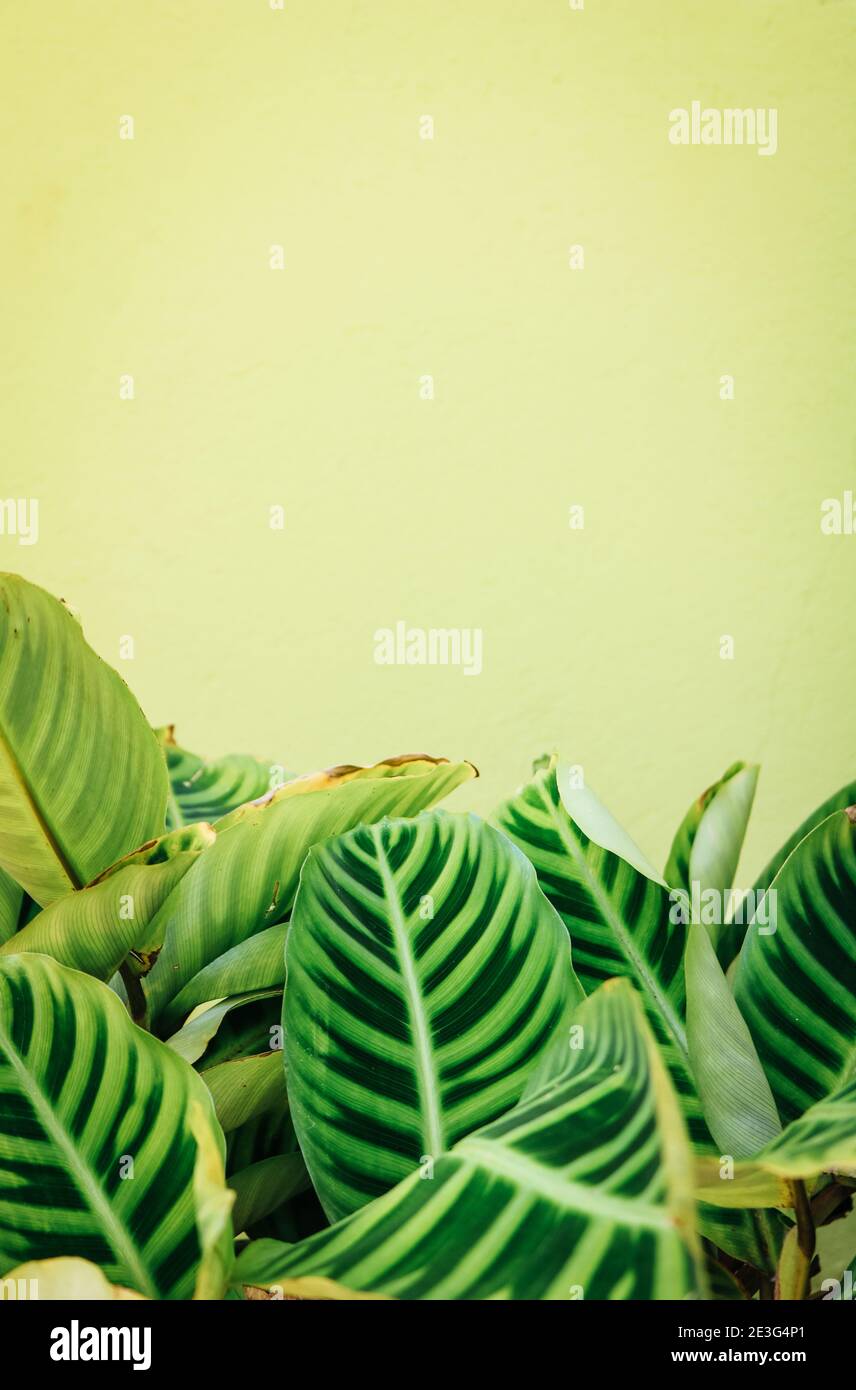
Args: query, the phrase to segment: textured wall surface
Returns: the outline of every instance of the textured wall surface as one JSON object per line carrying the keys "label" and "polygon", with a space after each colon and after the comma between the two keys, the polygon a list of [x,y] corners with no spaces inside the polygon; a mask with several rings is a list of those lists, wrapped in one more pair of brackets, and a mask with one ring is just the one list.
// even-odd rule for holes
{"label": "textured wall surface", "polygon": [[[453,802],[485,811],[523,779],[532,755],[557,745],[658,860],[689,800],[738,755],[765,765],[744,868],[748,874],[819,799],[855,773],[853,612],[856,536],[821,534],[821,501],[856,488],[854,441],[853,36],[853,0],[587,0],[581,12],[562,0],[283,0],[196,0],[3,6],[0,29],[3,77],[4,498],[39,498],[39,543],[0,536],[0,562],[76,603],[91,641],[128,679],[153,722],[176,721],[183,741],[202,752],[252,751],[300,768],[421,749],[471,757],[484,775]],[[401,619],[413,625],[483,629],[484,671],[375,665],[373,633]],[[692,104],[778,111],[778,149],[670,144],[669,112]],[[120,636],[134,636],[134,660],[119,661]],[[584,246],[584,270],[569,268],[569,245]],[[572,504],[585,507],[584,530],[568,527]],[[134,375],[134,400],[119,399],[122,374]],[[273,244],[284,246],[285,269],[269,268]],[[134,140],[118,138],[124,115],[134,116]],[[720,659],[722,635],[734,637],[734,660]],[[435,399],[419,397],[424,375],[434,376]],[[734,400],[721,399],[722,376],[734,376]],[[268,525],[273,505],[284,507],[284,529]],[[424,115],[434,118],[434,140],[419,138]]]}

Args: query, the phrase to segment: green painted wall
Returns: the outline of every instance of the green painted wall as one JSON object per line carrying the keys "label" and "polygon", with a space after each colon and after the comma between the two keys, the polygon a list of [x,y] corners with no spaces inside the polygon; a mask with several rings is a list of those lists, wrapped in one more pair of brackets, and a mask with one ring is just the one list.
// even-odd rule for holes
{"label": "green painted wall", "polygon": [[[301,768],[419,749],[472,758],[484,777],[455,801],[484,812],[523,779],[532,755],[558,745],[657,860],[690,799],[739,755],[765,765],[745,867],[748,874],[812,805],[856,771],[853,725],[855,537],[821,534],[821,500],[856,488],[854,441],[853,35],[852,0],[588,0],[580,13],[563,0],[285,1],[163,0],[6,6],[0,25],[3,83],[15,115],[4,132],[2,373],[7,387],[2,495],[40,499],[38,545],[0,537],[0,562],[74,601],[92,643],[126,675],[153,722],[176,721],[182,740],[204,752],[246,749]],[[375,665],[373,632],[398,621],[483,629],[484,671]],[[672,145],[668,113],[697,99],[706,106],[777,109],[778,149]],[[118,662],[120,635],[135,637],[135,660]],[[121,374],[135,376],[135,400],[119,400]],[[570,505],[585,506],[585,530],[569,529]],[[569,245],[584,246],[585,269],[568,268]],[[284,245],[285,270],[269,269],[270,245]],[[434,375],[435,400],[420,400],[419,377]],[[119,140],[120,116],[134,116],[135,140]],[[270,506],[285,508],[284,530],[269,529]],[[723,633],[735,638],[734,661],[719,658]],[[722,375],[734,375],[734,400],[719,399]],[[434,140],[419,139],[423,115],[434,117]]]}

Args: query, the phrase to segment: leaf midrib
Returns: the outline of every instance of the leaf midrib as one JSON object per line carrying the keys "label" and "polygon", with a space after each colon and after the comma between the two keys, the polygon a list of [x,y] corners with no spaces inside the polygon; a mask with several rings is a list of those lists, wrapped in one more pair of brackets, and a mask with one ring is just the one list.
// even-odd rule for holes
{"label": "leaf midrib", "polygon": [[613,932],[640,985],[654,1003],[667,1025],[688,1067],[689,1056],[685,1030],[647,964],[636,948],[628,931],[596,877],[592,874],[584,855],[564,824],[554,804],[542,786],[539,790],[543,802],[562,842],[574,861],[604,919]]}
{"label": "leaf midrib", "polygon": [[560,1170],[552,1169],[493,1140],[469,1136],[457,1144],[453,1152],[455,1156],[468,1159],[489,1172],[509,1179],[516,1185],[548,1199],[566,1209],[580,1212],[587,1216],[610,1220],[625,1226],[674,1231],[674,1222],[668,1210],[650,1203],[605,1193],[603,1189],[565,1179]]}
{"label": "leaf midrib", "polygon": [[34,1075],[4,1029],[0,1025],[0,1045],[5,1050],[11,1066],[47,1135],[62,1154],[69,1171],[93,1215],[99,1222],[120,1263],[137,1284],[138,1290],[153,1299],[159,1298],[160,1294],[152,1273],[144,1261],[131,1235],[108,1201],[95,1174],[60,1121]]}
{"label": "leaf midrib", "polygon": [[72,866],[49,824],[32,787],[26,778],[20,763],[8,737],[5,727],[0,723],[0,744],[7,760],[13,781],[18,785],[25,801],[35,820],[37,828],[41,832],[48,847],[68,881],[72,890],[79,890],[83,885],[83,879]]}
{"label": "leaf midrib", "polygon": [[442,1108],[439,1093],[431,1033],[410,940],[396,883],[384,849],[379,826],[374,824],[372,831],[385,898],[389,908],[391,927],[395,946],[401,965],[406,1001],[413,1034],[417,1083],[421,1104],[423,1127],[422,1137],[426,1155],[436,1158],[445,1147]]}

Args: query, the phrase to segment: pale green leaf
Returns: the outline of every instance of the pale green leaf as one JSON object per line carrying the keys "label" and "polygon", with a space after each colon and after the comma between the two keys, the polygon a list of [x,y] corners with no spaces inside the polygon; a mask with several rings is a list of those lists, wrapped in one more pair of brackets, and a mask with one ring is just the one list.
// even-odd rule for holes
{"label": "pale green leaf", "polygon": [[151,922],[201,853],[215,838],[210,826],[202,825],[171,832],[123,859],[83,889],[63,895],[37,915],[0,948],[0,956],[33,952],[49,955],[65,965],[107,981],[117,971],[129,952],[142,945],[149,933]]}
{"label": "pale green leaf", "polygon": [[698,924],[689,927],[685,958],[687,1033],[691,1068],[700,1095],[707,1124],[721,1153],[739,1159],[755,1154],[782,1131],[773,1097],[747,1026],[736,1003],[705,927]]}
{"label": "pale green leaf", "polygon": [[0,866],[42,906],[85,884],[124,855],[163,832],[167,794],[166,768],[157,741],[125,683],[86,645],[80,625],[62,603],[17,575],[0,575]]}

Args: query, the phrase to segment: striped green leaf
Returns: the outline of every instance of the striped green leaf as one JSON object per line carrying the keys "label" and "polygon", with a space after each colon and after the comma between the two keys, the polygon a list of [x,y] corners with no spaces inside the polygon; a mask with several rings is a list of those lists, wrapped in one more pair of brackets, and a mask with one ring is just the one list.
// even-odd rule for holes
{"label": "striped green leaf", "polygon": [[[684,956],[687,927],[665,884],[629,837],[588,789],[577,785],[570,769],[553,758],[539,768],[533,779],[499,809],[493,820],[533,862],[543,891],[562,917],[573,943],[574,964],[583,987],[589,994],[610,977],[628,977],[640,992],[650,1024],[661,1047],[679,1097],[692,1143],[702,1154],[716,1152],[691,1071],[686,1030]],[[737,1213],[701,1209],[702,1229],[719,1247],[738,1257],[767,1267],[771,1259],[749,1221]]]}
{"label": "striped green leaf", "polygon": [[134,1026],[116,996],[102,983],[37,954],[0,959],[0,1170],[4,1175],[0,1204],[0,1272],[24,1261],[75,1255],[101,1266],[108,1279],[151,1297],[184,1298],[192,1294],[200,1258],[193,1184],[197,1145],[189,1127],[191,1106],[194,1101],[222,1147],[208,1092],[195,1072],[169,1049]]}
{"label": "striped green leaf", "polygon": [[657,1038],[666,1049],[682,1095],[689,1093],[683,961],[686,927],[679,921],[673,922],[668,890],[632,842],[586,788],[571,786],[570,769],[552,760],[515,796],[500,807],[493,821],[528,856],[535,868],[542,889],[563,920],[571,938],[576,972],[587,994],[611,977],[629,977],[640,991]]}
{"label": "striped green leaf", "polygon": [[88,647],[79,624],[65,605],[16,575],[0,575],[0,866],[42,906],[87,883],[112,863],[163,831],[167,791],[166,771],[157,741],[125,683]]}
{"label": "striped green leaf", "polygon": [[214,822],[242,805],[266,795],[292,777],[281,765],[246,755],[228,755],[215,760],[207,761],[179,746],[174,738],[174,725],[155,731],[165,756],[170,785],[170,792],[167,809],[167,829],[202,821]]}
{"label": "striped green leaf", "polygon": [[427,1171],[419,1172],[337,1225],[293,1247],[266,1240],[252,1243],[236,1262],[235,1278],[245,1283],[315,1296],[346,1296],[349,1291],[411,1299],[676,1299],[700,1291],[699,1259],[694,1240],[690,1153],[675,1097],[633,990],[618,980],[584,1002],[576,1016],[583,1046],[564,1048],[563,1064],[537,1091],[497,1121],[459,1141]]}
{"label": "striped green leaf", "polygon": [[302,863],[311,845],[359,824],[389,815],[411,815],[434,803],[476,773],[470,764],[420,757],[400,757],[366,769],[340,768],[292,780],[260,804],[247,804],[215,824],[216,840],[178,885],[154,920],[149,941],[153,963],[141,982],[149,1022],[161,1033],[165,1026],[160,1017],[171,1002],[201,969],[225,952],[282,919],[292,906]]}
{"label": "striped green leaf", "polygon": [[784,1124],[797,1118],[812,1105],[847,1083],[856,1072],[856,996],[853,986],[856,959],[856,809],[833,813],[802,840],[782,865],[768,893],[770,926],[750,925],[739,957],[734,984],[735,998],[747,1022]]}
{"label": "striped green leaf", "polygon": [[129,952],[142,945],[150,931],[151,923],[181,879],[195,863],[200,853],[214,840],[214,832],[205,824],[169,833],[118,862],[84,889],[61,896],[37,915],[0,948],[0,956],[33,952],[51,956],[62,964],[107,981],[117,971]]}
{"label": "striped green leaf", "polygon": [[520,792],[501,806],[492,820],[525,853],[535,867],[542,888],[564,921],[573,942],[575,969],[587,994],[605,980],[617,976],[630,976],[641,990],[661,1028],[672,1035],[677,1045],[686,1053],[685,1032],[682,1019],[684,927],[670,924],[670,903],[666,886],[629,838],[587,788],[574,786],[571,769],[553,759]]}
{"label": "striped green leaf", "polygon": [[847,784],[831,796],[812,812],[800,825],[768,863],[756,882],[755,889],[763,891],[767,889],[772,883],[785,861],[801,841],[833,813],[845,810],[856,803],[856,780]]}
{"label": "striped green leaf", "polygon": [[506,839],[476,817],[436,812],[357,829],[312,851],[305,863],[286,945],[287,982],[282,1013],[292,1118],[315,1188],[331,1220],[351,1212],[516,1102],[538,1057],[582,995],[572,970],[567,933],[541,892],[529,863]]}

